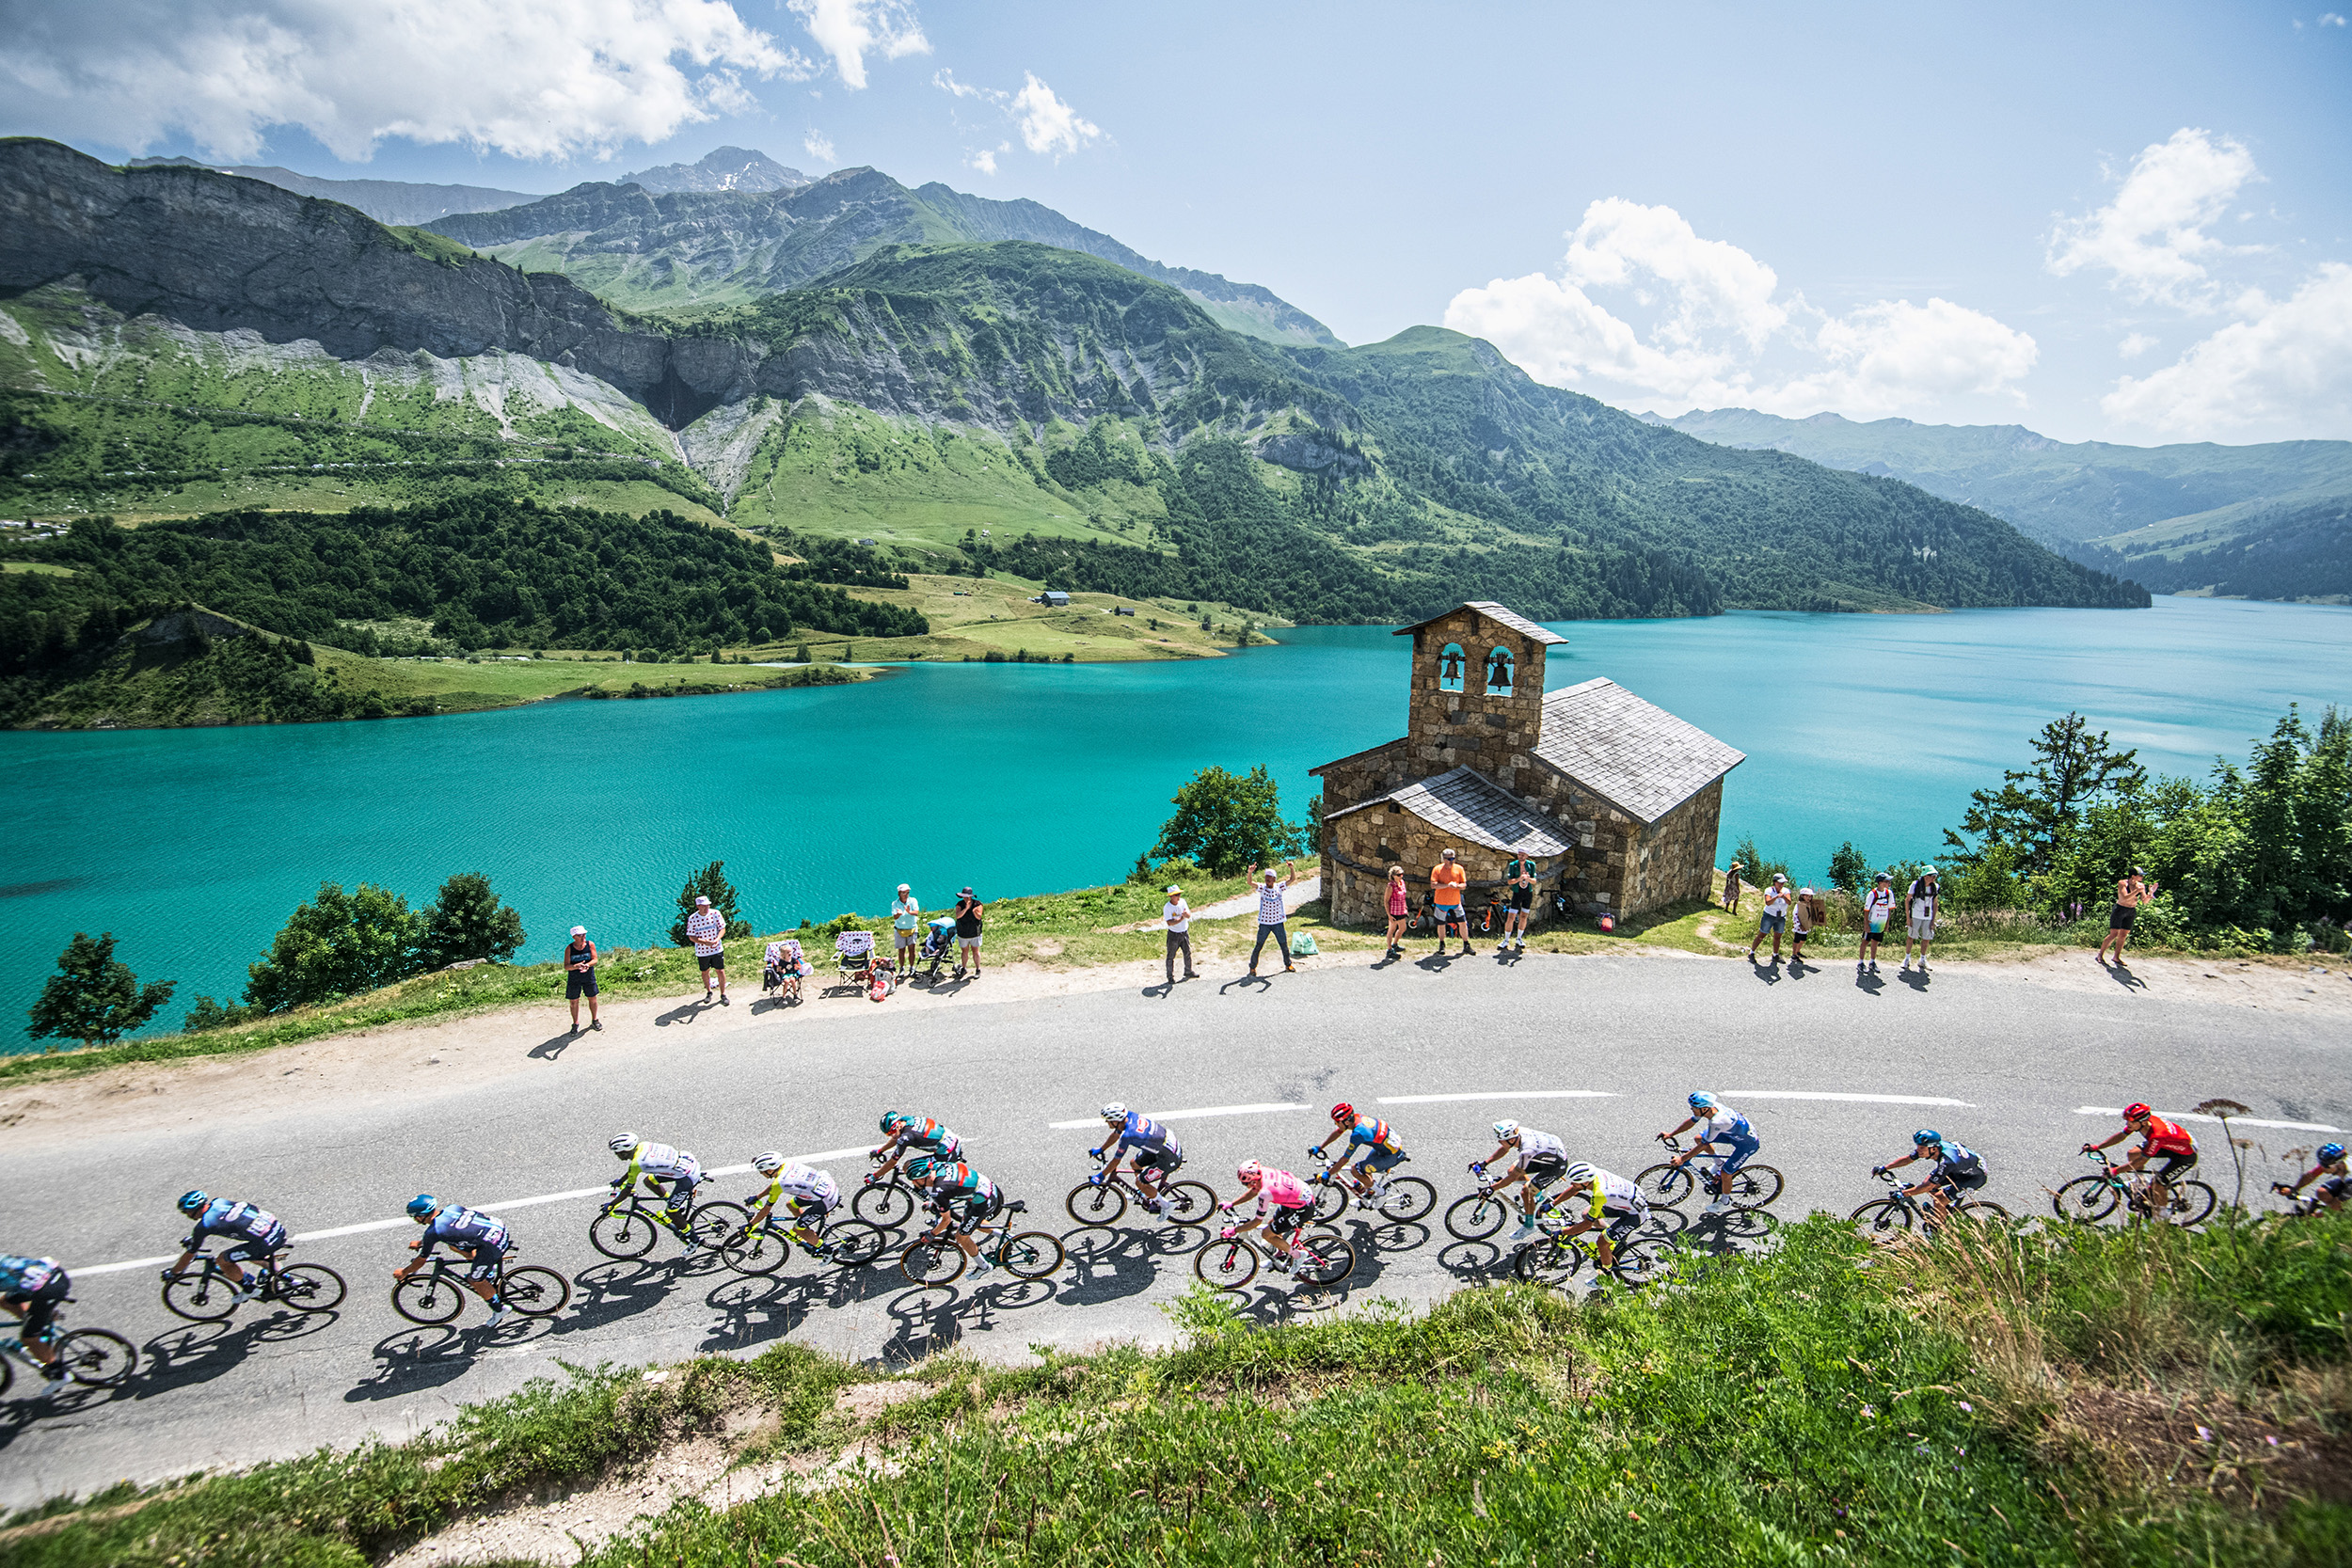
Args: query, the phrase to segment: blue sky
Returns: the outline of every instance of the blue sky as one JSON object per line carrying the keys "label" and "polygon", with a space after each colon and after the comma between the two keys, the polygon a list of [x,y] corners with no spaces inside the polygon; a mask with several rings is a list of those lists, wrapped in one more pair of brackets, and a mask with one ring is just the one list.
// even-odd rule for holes
{"label": "blue sky", "polygon": [[1034,198],[1159,259],[1265,284],[1358,343],[1435,321],[1487,335],[1536,376],[1634,409],[1726,405],[2028,425],[2068,440],[2352,438],[2352,26],[2323,6],[1543,6],[888,4],[871,0],[414,0],[362,10],[327,0],[0,0],[0,129],[54,135],[107,156],[177,151],[301,169],[544,190],[744,144],[814,173],[858,164],[993,196]]}

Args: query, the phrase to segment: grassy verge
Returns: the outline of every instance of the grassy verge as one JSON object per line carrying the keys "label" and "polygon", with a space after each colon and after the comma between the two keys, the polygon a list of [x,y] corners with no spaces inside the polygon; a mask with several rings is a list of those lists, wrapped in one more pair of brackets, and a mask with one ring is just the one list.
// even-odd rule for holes
{"label": "grassy verge", "polygon": [[[1144,599],[1092,593],[1072,593],[1068,608],[1050,608],[1030,603],[1042,585],[1003,576],[981,578],[913,574],[908,590],[851,589],[851,596],[899,605],[924,613],[932,630],[922,638],[851,641],[834,635],[796,635],[820,656],[845,657],[845,644],[860,658],[953,661],[1025,650],[1032,656],[1057,660],[1067,654],[1083,662],[1217,657],[1243,643],[1243,627],[1288,625],[1261,611],[1244,611],[1218,603]],[[1120,607],[1136,611],[1129,617],[1112,613]]]}
{"label": "grassy verge", "polygon": [[879,1459],[722,1511],[684,1501],[583,1560],[604,1568],[992,1563],[2078,1563],[2334,1564],[2352,1526],[2341,1445],[2352,1400],[2343,1302],[2352,1286],[2352,1215],[2212,1234],[2087,1230],[1968,1236],[1872,1251],[1830,1216],[1815,1216],[1763,1258],[1725,1259],[1639,1298],[1613,1290],[1577,1301],[1518,1286],[1465,1291],[1421,1315],[1392,1307],[1263,1327],[1200,1291],[1173,1307],[1184,1338],[1165,1352],[1120,1345],[1004,1370],[951,1354],[909,1374],[922,1393],[862,1419],[828,1414],[834,1390],[874,1374],[787,1346],[743,1365],[695,1362],[641,1416],[625,1403],[645,1387],[606,1372],[477,1408],[412,1444],[273,1465],[139,1499],[107,1493],[8,1544],[11,1560],[49,1567],[352,1562],[496,1492],[590,1472],[739,1398],[766,1401],[777,1417],[744,1444],[745,1456],[840,1453],[852,1441]]}

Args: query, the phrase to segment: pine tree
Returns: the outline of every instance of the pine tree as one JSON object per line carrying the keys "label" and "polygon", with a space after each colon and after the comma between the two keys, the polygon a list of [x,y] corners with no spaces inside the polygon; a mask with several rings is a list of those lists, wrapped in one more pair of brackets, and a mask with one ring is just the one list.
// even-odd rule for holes
{"label": "pine tree", "polygon": [[735,941],[752,934],[748,921],[738,918],[738,891],[723,876],[723,861],[714,861],[688,879],[677,899],[678,913],[670,933],[674,945],[688,946],[692,942],[686,927],[687,918],[694,912],[696,896],[707,896],[724,922],[724,938]]}

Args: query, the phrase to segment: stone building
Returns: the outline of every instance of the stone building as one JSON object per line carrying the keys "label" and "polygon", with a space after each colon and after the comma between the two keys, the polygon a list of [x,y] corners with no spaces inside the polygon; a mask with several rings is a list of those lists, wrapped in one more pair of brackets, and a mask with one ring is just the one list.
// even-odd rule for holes
{"label": "stone building", "polygon": [[1322,766],[1324,886],[1335,921],[1374,926],[1385,919],[1385,867],[1402,863],[1418,908],[1443,848],[1453,847],[1468,874],[1470,905],[1486,903],[1510,860],[1524,857],[1539,866],[1537,920],[1549,914],[1555,891],[1581,913],[1627,916],[1711,893],[1723,779],[1745,755],[1603,677],[1545,694],[1546,651],[1566,640],[1495,603],[1469,603],[1397,633],[1413,637],[1406,735]]}

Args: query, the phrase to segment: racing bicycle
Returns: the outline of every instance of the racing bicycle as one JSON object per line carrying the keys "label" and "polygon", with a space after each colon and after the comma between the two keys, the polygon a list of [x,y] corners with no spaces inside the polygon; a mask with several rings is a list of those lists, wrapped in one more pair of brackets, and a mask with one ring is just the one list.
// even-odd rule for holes
{"label": "racing bicycle", "polygon": [[[1073,1188],[1064,1203],[1069,1215],[1081,1226],[1101,1227],[1115,1224],[1125,1212],[1131,1198],[1140,1203],[1149,1194],[1130,1171],[1121,1171],[1105,1178],[1099,1174]],[[1162,1208],[1160,1217],[1172,1224],[1200,1224],[1215,1210],[1217,1202],[1213,1189],[1201,1181],[1168,1181],[1158,1188]],[[1106,1155],[1095,1150],[1092,1155],[1098,1165],[1105,1164]]]}
{"label": "racing bicycle", "polygon": [[[1517,1277],[1525,1282],[1565,1288],[1573,1275],[1583,1268],[1592,1256],[1580,1238],[1559,1233],[1576,1222],[1548,1202],[1538,1217],[1538,1235],[1518,1250],[1512,1268]],[[1636,1289],[1663,1280],[1674,1269],[1677,1248],[1668,1236],[1637,1232],[1613,1244],[1613,1259],[1609,1273],[1622,1283]]]}
{"label": "racing bicycle", "polygon": [[[1710,1148],[1692,1153],[1685,1164],[1664,1163],[1645,1168],[1634,1178],[1637,1187],[1651,1204],[1677,1207],[1705,1188],[1692,1165],[1702,1160],[1713,1160],[1716,1172],[1733,1157],[1729,1152],[1717,1152]],[[1781,1172],[1768,1164],[1749,1164],[1731,1173],[1724,1182],[1723,1194],[1736,1209],[1749,1210],[1764,1208],[1777,1199],[1785,1186]],[[1669,1149],[1679,1150],[1682,1145],[1672,1135],[1661,1134],[1658,1140]]]}
{"label": "racing bicycle", "polygon": [[[999,1219],[977,1227],[975,1237],[981,1256],[1017,1279],[1036,1280],[1057,1274],[1065,1259],[1060,1240],[1046,1231],[1012,1232],[1013,1219],[1026,1212],[1026,1201],[1013,1200],[1003,1204]],[[952,1282],[964,1273],[970,1261],[950,1235],[918,1237],[899,1258],[900,1272],[917,1286],[942,1286]]]}
{"label": "racing bicycle", "polygon": [[[1388,1221],[1410,1224],[1425,1218],[1436,1206],[1437,1195],[1433,1183],[1417,1177],[1375,1174],[1374,1196],[1366,1200],[1347,1177],[1347,1155],[1343,1152],[1337,1157],[1324,1156],[1305,1183],[1315,1192],[1312,1218],[1325,1225],[1337,1219],[1353,1201],[1358,1207],[1373,1209]],[[1317,1159],[1317,1148],[1308,1149],[1309,1159]]]}
{"label": "racing bicycle", "polygon": [[[176,1316],[194,1322],[216,1322],[228,1319],[239,1306],[237,1287],[221,1267],[215,1253],[200,1252],[185,1271],[164,1271],[161,1291],[163,1305]],[[306,1263],[280,1264],[275,1255],[266,1263],[247,1261],[248,1277],[258,1274],[261,1286],[255,1301],[281,1303],[301,1313],[330,1311],[339,1307],[347,1292],[343,1276],[324,1265]]]}
{"label": "racing bicycle", "polygon": [[[1357,1261],[1356,1249],[1329,1227],[1318,1227],[1292,1236],[1288,1272],[1295,1280],[1321,1288],[1335,1285],[1352,1275]],[[1200,1280],[1218,1291],[1236,1291],[1246,1286],[1258,1275],[1263,1259],[1261,1249],[1265,1243],[1241,1235],[1236,1227],[1229,1226],[1195,1253],[1194,1272]]]}
{"label": "racing bicycle", "polygon": [[1511,1201],[1495,1194],[1503,1179],[1490,1176],[1482,1163],[1472,1163],[1469,1168],[1478,1185],[1474,1193],[1455,1200],[1446,1211],[1444,1224],[1448,1233],[1464,1242],[1486,1241],[1518,1212]]}
{"label": "racing bicycle", "polygon": [[724,1201],[694,1202],[683,1228],[670,1219],[666,1207],[649,1203],[634,1187],[625,1195],[616,1195],[602,1206],[589,1226],[590,1243],[605,1257],[624,1260],[643,1258],[653,1250],[660,1234],[668,1232],[683,1243],[714,1249],[745,1227],[750,1214],[741,1205]]}
{"label": "racing bicycle", "polygon": [[[469,1259],[437,1252],[424,1270],[394,1282],[390,1302],[402,1318],[424,1325],[446,1324],[457,1318],[468,1301],[480,1300],[466,1281],[462,1271],[470,1266]],[[511,1251],[501,1262],[496,1284],[496,1295],[511,1311],[527,1318],[548,1318],[561,1311],[568,1301],[570,1282],[556,1270],[535,1265],[513,1266]]]}
{"label": "racing bicycle", "polygon": [[2213,1188],[2195,1179],[2168,1179],[2169,1196],[2160,1214],[2152,1207],[2149,1189],[2154,1178],[2149,1176],[2137,1186],[2126,1179],[2127,1174],[2101,1149],[2085,1151],[2099,1171],[2065,1181],[2052,1196],[2053,1209],[2059,1218],[2084,1223],[2099,1223],[2123,1205],[2135,1218],[2157,1218],[2184,1227],[2201,1224],[2211,1213],[2217,1199]]}
{"label": "racing bicycle", "polygon": [[[851,1212],[855,1217],[886,1229],[895,1228],[904,1224],[915,1212],[919,1196],[899,1167],[893,1167],[885,1176],[878,1172],[867,1176],[852,1197]],[[869,1161],[880,1164],[883,1156],[877,1153],[868,1155]]]}
{"label": "racing bicycle", "polygon": [[[1879,1239],[1918,1228],[1931,1237],[1937,1225],[1933,1202],[1907,1192],[1901,1177],[1883,1169],[1876,1174],[1890,1189],[1888,1195],[1862,1204],[1849,1217],[1863,1240]],[[1948,1213],[1979,1220],[2008,1221],[2011,1217],[2004,1207],[1988,1200],[1963,1197],[1949,1183],[1943,1183]]]}
{"label": "racing bicycle", "polygon": [[[124,1386],[137,1367],[138,1352],[126,1338],[103,1329],[59,1330],[56,1320],[64,1307],[76,1299],[70,1295],[64,1298],[42,1339],[56,1352],[56,1365],[64,1367],[66,1380],[85,1386],[111,1389]],[[0,1395],[7,1392],[12,1381],[12,1364],[22,1358],[38,1378],[45,1371],[18,1336],[11,1332],[4,1342],[6,1354],[0,1354]]]}
{"label": "racing bicycle", "polygon": [[[719,1243],[721,1258],[739,1273],[764,1276],[775,1274],[790,1258],[794,1249],[793,1223],[771,1212],[764,1221],[739,1228]],[[887,1247],[887,1235],[880,1227],[853,1218],[826,1225],[814,1244],[801,1243],[801,1249],[814,1259],[845,1269],[860,1268],[875,1260]]]}

